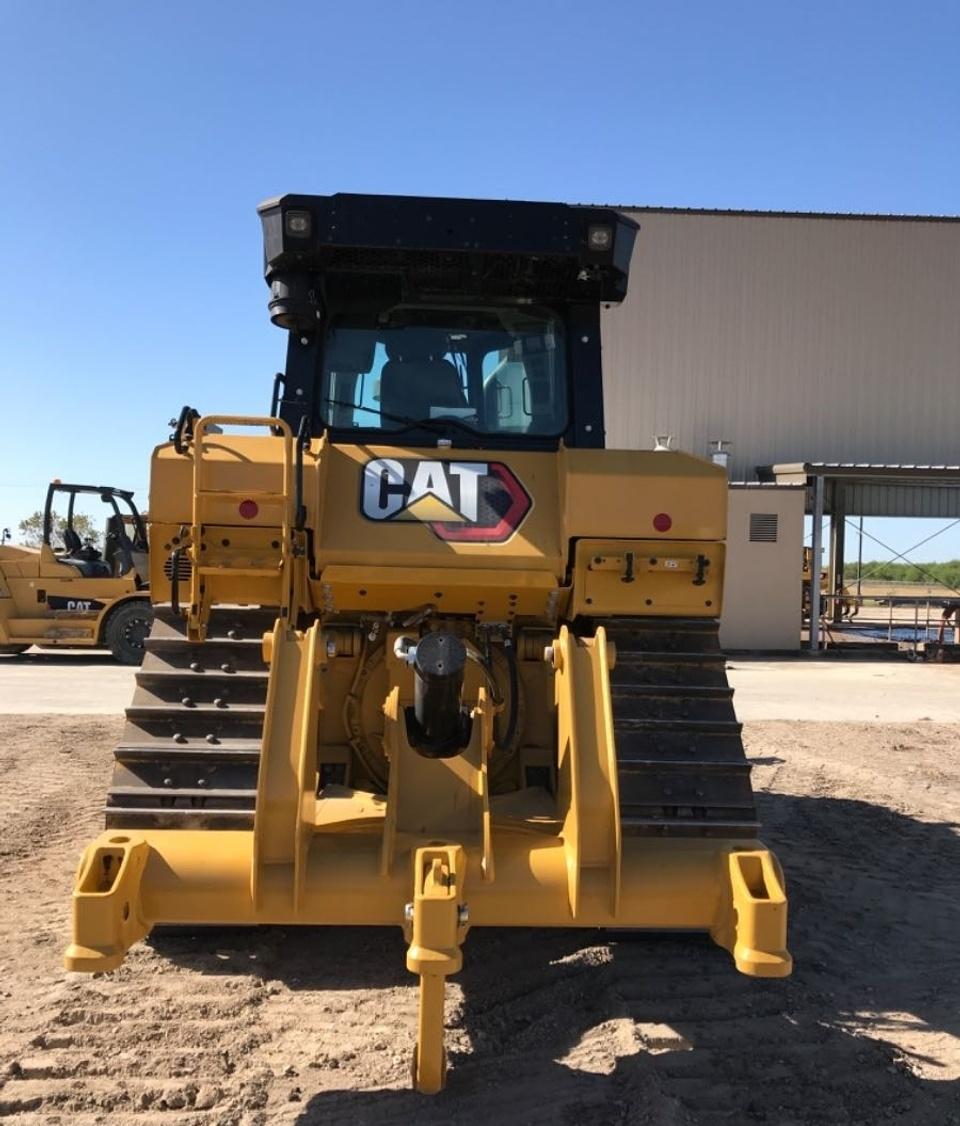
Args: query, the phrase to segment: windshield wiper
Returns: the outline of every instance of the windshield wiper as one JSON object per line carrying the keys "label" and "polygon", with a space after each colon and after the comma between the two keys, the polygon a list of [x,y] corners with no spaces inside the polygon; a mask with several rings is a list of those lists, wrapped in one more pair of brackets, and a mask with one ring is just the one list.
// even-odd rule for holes
{"label": "windshield wiper", "polygon": [[419,419],[412,416],[400,415],[346,401],[327,398],[323,400],[323,404],[344,407],[379,415],[382,419],[403,424],[406,428],[421,427],[442,433],[446,428],[445,424],[452,423],[463,431],[473,436],[478,436],[479,432],[456,416],[444,416],[436,418],[423,418]]}

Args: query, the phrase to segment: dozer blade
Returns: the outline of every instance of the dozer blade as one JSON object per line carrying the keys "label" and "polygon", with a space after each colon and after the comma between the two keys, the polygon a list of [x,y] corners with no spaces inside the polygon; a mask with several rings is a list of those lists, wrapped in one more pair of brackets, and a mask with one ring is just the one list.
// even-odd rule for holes
{"label": "dozer blade", "polygon": [[[619,788],[625,773],[614,734],[613,651],[601,627],[594,638],[576,638],[563,626],[551,649],[558,738],[556,818],[491,818],[486,778],[493,741],[493,709],[480,688],[468,745],[460,756],[426,759],[411,746],[397,686],[384,704],[384,744],[391,763],[389,795],[317,792],[316,747],[328,650],[319,621],[302,633],[277,624],[271,638],[271,700],[253,828],[128,827],[108,829],[85,853],[74,895],[74,941],[66,955],[67,968],[91,971],[116,967],[129,946],[158,924],[390,925],[404,927],[410,944],[407,966],[421,977],[420,1033],[414,1073],[418,1089],[431,1092],[443,1084],[442,1014],[443,981],[460,967],[460,947],[469,926],[594,927],[706,931],[731,953],[740,972],[759,977],[784,977],[792,968],[786,945],[786,896],[777,859],[735,819],[744,836],[717,835],[720,786],[708,769],[703,797],[678,813],[685,831],[675,837],[630,830],[630,818],[621,818]],[[646,808],[663,802],[657,787],[674,787],[677,768],[658,759]]]}

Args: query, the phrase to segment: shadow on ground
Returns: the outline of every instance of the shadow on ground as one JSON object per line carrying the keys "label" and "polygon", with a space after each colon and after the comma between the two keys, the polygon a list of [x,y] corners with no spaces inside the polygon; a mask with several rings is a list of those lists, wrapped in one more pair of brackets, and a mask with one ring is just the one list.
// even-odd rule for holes
{"label": "shadow on ground", "polygon": [[[600,1123],[735,1124],[899,1123],[903,1126],[960,1126],[960,1082],[943,1069],[943,1043],[960,1035],[960,841],[953,826],[923,822],[869,803],[821,797],[759,794],[765,837],[784,861],[791,900],[791,946],[797,970],[787,981],[758,981],[736,974],[727,955],[701,936],[609,935],[578,931],[480,930],[469,935],[460,982],[464,1000],[449,1019],[452,1039],[470,1049],[451,1053],[448,1090],[432,1100],[397,1089],[337,1089],[338,1072],[320,1079],[328,1087],[288,1110],[300,1126],[324,1123],[459,1122]],[[159,954],[197,969],[258,973],[301,991],[396,987],[409,983],[400,931],[295,929],[156,935],[152,941]],[[237,957],[217,960],[226,933]]]}

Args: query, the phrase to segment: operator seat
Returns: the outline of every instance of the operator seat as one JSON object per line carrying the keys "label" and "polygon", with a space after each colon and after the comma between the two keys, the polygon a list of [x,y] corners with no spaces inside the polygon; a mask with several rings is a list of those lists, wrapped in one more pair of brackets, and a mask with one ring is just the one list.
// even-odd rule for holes
{"label": "operator seat", "polygon": [[80,552],[84,546],[78,533],[71,527],[64,527],[63,534],[65,553],[72,556]]}
{"label": "operator seat", "polygon": [[85,545],[78,534],[73,528],[68,527],[63,530],[65,553],[57,557],[58,562],[76,568],[84,578],[112,578],[112,570],[109,564],[102,560],[95,548],[90,545]]}
{"label": "operator seat", "polygon": [[58,556],[57,562],[76,568],[84,578],[96,579],[113,577],[110,566],[101,559],[86,559],[69,556]]}
{"label": "operator seat", "polygon": [[[403,330],[400,339],[386,344],[388,360],[382,369],[380,379],[380,405],[384,413],[413,418],[418,420],[431,418],[431,407],[467,407],[459,372],[452,362],[436,356],[441,348],[436,334],[427,330]],[[391,419],[384,419],[388,426]]]}

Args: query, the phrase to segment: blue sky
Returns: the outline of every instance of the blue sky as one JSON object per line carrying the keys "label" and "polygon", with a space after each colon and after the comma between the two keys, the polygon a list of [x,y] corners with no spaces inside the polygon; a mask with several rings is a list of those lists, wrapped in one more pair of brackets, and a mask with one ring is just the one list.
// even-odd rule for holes
{"label": "blue sky", "polygon": [[[0,275],[0,368],[7,419],[0,472],[0,524],[12,524],[39,505],[50,476],[128,485],[145,497],[149,446],[166,438],[166,421],[185,401],[209,410],[264,411],[272,373],[283,361],[283,337],[267,320],[256,203],[282,191],[359,191],[539,198],[657,205],[956,214],[960,211],[960,5],[950,2],[693,3],[532,0],[470,4],[355,0],[348,4],[163,3],[6,0],[0,13],[0,233],[6,264]],[[941,540],[936,556],[960,555],[960,532]],[[922,537],[882,527],[901,548]]]}

